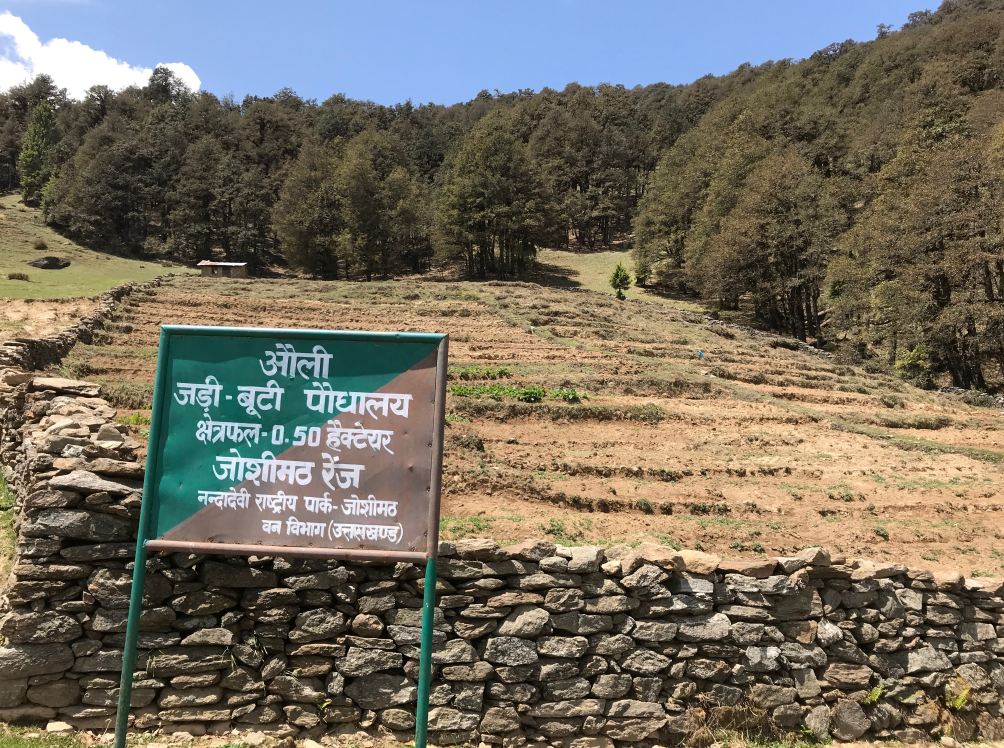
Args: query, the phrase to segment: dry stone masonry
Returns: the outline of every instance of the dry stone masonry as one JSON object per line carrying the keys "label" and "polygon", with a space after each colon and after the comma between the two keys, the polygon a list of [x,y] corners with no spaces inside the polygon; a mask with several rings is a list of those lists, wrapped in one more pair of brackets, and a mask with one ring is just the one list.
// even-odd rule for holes
{"label": "dry stone masonry", "polygon": [[[503,549],[492,541],[466,540],[441,544],[430,733],[437,745],[481,742],[512,747],[530,742],[573,748],[599,748],[624,743],[709,745],[716,729],[741,729],[769,736],[788,732],[847,741],[871,737],[912,741],[949,734],[959,739],[1004,737],[1004,595],[1001,584],[836,557],[816,547],[787,558],[739,561],[658,546],[564,547],[538,540]],[[269,558],[231,559],[175,554],[154,557],[149,562],[133,713],[135,728],[198,733],[243,728],[309,735],[363,729],[387,730],[406,740],[414,725],[423,573],[413,564],[355,564]],[[128,604],[144,445],[115,421],[112,409],[93,384],[35,376],[19,368],[35,364],[22,359],[0,370],[3,463],[18,504],[17,557],[0,607],[0,721],[65,721],[80,728],[103,729],[113,721]]]}
{"label": "dry stone masonry", "polygon": [[[127,283],[116,287],[99,296],[95,310],[82,317],[72,326],[57,334],[39,338],[17,338],[0,342],[0,384],[10,386],[26,381],[28,371],[42,368],[58,363],[77,342],[92,343],[95,330],[100,329],[113,313],[120,302],[131,294],[158,287],[170,273],[145,283]],[[0,408],[6,406],[0,401]]]}

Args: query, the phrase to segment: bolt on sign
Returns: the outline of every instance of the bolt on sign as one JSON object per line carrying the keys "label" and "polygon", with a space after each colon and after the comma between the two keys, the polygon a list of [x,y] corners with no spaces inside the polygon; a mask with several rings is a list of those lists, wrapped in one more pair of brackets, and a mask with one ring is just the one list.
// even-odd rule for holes
{"label": "bolt on sign", "polygon": [[441,447],[445,336],[439,335],[165,327],[166,358],[158,407],[152,494],[154,512],[148,530],[147,549],[157,550],[425,560],[436,543],[438,476]]}
{"label": "bolt on sign", "polygon": [[161,332],[147,462],[128,617],[116,727],[116,748],[125,748],[147,551],[162,551],[425,562],[416,731],[416,748],[425,747],[427,734],[448,338],[442,334],[364,332],[163,326]]}

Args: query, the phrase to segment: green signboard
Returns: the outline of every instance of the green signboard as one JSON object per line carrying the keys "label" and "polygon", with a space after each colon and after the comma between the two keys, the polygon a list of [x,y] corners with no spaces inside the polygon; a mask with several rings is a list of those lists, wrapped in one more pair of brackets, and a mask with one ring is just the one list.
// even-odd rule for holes
{"label": "green signboard", "polygon": [[119,698],[116,746],[124,746],[147,551],[269,555],[426,562],[416,744],[425,744],[431,659],[447,351],[447,336],[440,334],[162,326],[148,453]]}
{"label": "green signboard", "polygon": [[157,550],[389,558],[423,560],[435,549],[445,347],[443,335],[165,327],[156,407],[153,418],[156,441],[151,443],[152,510],[146,547]]}

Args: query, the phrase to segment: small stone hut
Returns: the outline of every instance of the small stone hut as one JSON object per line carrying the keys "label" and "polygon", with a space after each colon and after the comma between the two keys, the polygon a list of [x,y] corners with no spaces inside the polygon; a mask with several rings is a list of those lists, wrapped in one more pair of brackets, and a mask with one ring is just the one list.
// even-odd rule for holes
{"label": "small stone hut", "polygon": [[207,277],[222,277],[243,278],[248,277],[248,270],[246,262],[224,262],[204,260],[198,263],[197,267],[201,268],[201,275]]}

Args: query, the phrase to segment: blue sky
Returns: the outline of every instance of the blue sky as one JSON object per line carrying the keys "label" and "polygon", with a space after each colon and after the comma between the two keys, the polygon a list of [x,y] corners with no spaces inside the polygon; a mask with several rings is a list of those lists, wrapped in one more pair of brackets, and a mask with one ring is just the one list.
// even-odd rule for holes
{"label": "blue sky", "polygon": [[[190,66],[202,87],[220,95],[270,94],[287,85],[308,98],[322,100],[335,92],[388,104],[402,101],[451,103],[472,98],[480,89],[561,88],[568,82],[641,84],[689,82],[707,73],[725,73],[742,63],[805,56],[833,41],[873,39],[878,22],[900,25],[911,11],[936,6],[924,0],[721,0],[634,0],[430,0],[288,1],[284,3],[225,0],[0,0],[0,89],[16,74],[48,68],[64,75],[71,90],[103,76],[120,86],[162,61]],[[104,56],[83,55],[79,45],[49,43],[54,37],[77,42]]]}

